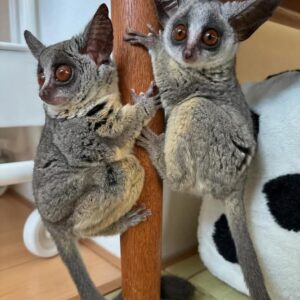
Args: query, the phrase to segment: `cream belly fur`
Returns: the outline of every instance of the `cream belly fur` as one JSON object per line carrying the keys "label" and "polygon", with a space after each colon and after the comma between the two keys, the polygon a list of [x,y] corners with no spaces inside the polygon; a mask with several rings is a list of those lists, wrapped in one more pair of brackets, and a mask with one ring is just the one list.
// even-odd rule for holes
{"label": "cream belly fur", "polygon": [[[144,180],[144,170],[137,159],[133,155],[129,155],[121,161],[116,162],[126,175],[124,185],[124,190],[114,195],[113,192],[109,195],[113,198],[106,207],[104,202],[110,199],[99,199],[98,204],[96,199],[94,206],[84,207],[78,207],[76,215],[80,215],[79,222],[75,222],[74,230],[80,237],[88,237],[100,235],[102,234],[100,233],[113,224],[128,212],[129,212],[137,201],[143,188]],[[86,217],[82,216],[86,215]]]}
{"label": "cream belly fur", "polygon": [[[167,177],[170,181],[170,183],[175,190],[189,192],[198,195],[203,192],[203,182],[198,182],[196,171],[195,162],[190,151],[189,145],[187,145],[185,139],[189,132],[192,125],[188,120],[191,120],[190,116],[191,116],[195,108],[198,106],[201,99],[197,98],[191,98],[190,100],[178,105],[173,109],[168,121],[168,125],[166,133],[166,138],[164,151],[166,160],[166,171]],[[183,156],[183,153],[179,153],[179,151],[184,151],[185,163],[184,169],[185,175],[189,180],[185,179],[184,181],[177,179],[182,177],[182,169],[178,165],[178,156]],[[181,144],[180,148],[177,147]]]}

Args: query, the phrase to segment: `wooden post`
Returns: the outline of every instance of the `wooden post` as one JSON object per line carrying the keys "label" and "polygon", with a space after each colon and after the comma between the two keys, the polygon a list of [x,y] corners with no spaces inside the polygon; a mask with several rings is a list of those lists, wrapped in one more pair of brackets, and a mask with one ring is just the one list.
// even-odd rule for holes
{"label": "wooden post", "polygon": [[[121,237],[122,286],[124,300],[160,300],[161,247],[162,200],[162,184],[145,151],[141,149],[136,149],[136,154],[144,167],[146,173],[145,186],[140,199],[138,203],[143,203],[152,211],[152,215],[148,221],[131,229]],[[152,74],[151,63],[146,50],[131,46],[122,40],[127,29],[133,29],[147,33],[147,23],[151,23],[154,27],[158,28],[158,24],[155,13],[154,0],[112,0],[112,17],[114,28],[115,37],[114,48],[114,57],[118,67],[120,79],[120,85],[123,101],[125,102],[129,101],[129,91],[133,88],[138,92],[146,90],[153,79]],[[163,124],[162,114],[158,114],[155,119],[151,122],[151,128],[157,132],[161,131]]]}

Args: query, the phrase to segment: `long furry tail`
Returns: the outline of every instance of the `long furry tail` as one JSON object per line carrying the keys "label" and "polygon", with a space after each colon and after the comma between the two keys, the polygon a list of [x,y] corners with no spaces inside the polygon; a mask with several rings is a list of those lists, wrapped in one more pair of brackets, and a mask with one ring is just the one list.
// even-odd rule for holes
{"label": "long furry tail", "polygon": [[231,232],[232,233],[237,253],[239,263],[242,269],[245,281],[249,289],[251,299],[258,300],[271,300],[265,285],[264,278],[259,263],[254,246],[249,233],[246,218],[246,213],[243,198],[243,188],[233,194],[232,197],[225,200],[226,208],[226,215],[228,219]]}
{"label": "long furry tail", "polygon": [[[195,288],[191,283],[184,279],[171,275],[166,275],[161,277],[161,299],[168,300],[191,300],[193,297],[195,292]],[[120,294],[113,300],[122,300],[122,294]]]}
{"label": "long furry tail", "polygon": [[55,242],[61,258],[64,263],[68,269],[71,276],[76,286],[82,300],[106,300],[98,291],[96,287],[90,277],[82,259],[76,243],[74,238],[71,232],[66,231],[62,228],[57,228],[48,223],[47,228],[53,238]]}

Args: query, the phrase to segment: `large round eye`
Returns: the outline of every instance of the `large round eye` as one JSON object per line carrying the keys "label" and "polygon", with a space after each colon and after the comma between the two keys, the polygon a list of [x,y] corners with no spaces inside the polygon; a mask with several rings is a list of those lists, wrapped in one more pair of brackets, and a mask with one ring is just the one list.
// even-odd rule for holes
{"label": "large round eye", "polygon": [[57,81],[64,82],[68,81],[71,78],[72,74],[72,70],[70,66],[66,65],[62,65],[58,67],[57,68],[55,71],[55,78]]}
{"label": "large round eye", "polygon": [[205,31],[202,36],[202,42],[207,46],[212,47],[217,45],[220,37],[219,32],[214,29],[209,29]]}
{"label": "large round eye", "polygon": [[37,77],[39,86],[42,87],[45,82],[45,76],[43,72],[39,73]]}
{"label": "large round eye", "polygon": [[186,26],[182,24],[178,24],[180,25],[175,26],[174,30],[173,28],[172,36],[174,40],[180,42],[186,39],[188,31]]}

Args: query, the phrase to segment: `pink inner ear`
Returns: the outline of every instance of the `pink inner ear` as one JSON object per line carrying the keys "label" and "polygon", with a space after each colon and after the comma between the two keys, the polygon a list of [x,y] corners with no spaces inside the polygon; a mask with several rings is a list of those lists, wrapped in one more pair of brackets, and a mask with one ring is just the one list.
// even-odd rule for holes
{"label": "pink inner ear", "polygon": [[101,5],[97,11],[90,25],[88,32],[87,44],[86,48],[84,52],[88,54],[94,61],[99,67],[104,61],[108,60],[113,49],[113,30],[112,23],[108,15],[108,9],[106,5]]}
{"label": "pink inner ear", "polygon": [[97,41],[91,41],[86,51],[87,53],[94,62],[99,66],[105,61],[109,59],[110,54],[106,55],[104,54],[106,53],[100,53],[98,47]]}

